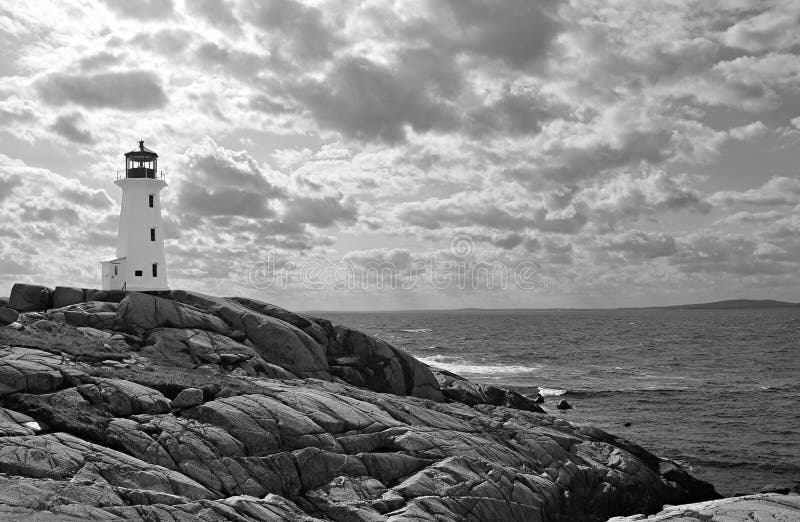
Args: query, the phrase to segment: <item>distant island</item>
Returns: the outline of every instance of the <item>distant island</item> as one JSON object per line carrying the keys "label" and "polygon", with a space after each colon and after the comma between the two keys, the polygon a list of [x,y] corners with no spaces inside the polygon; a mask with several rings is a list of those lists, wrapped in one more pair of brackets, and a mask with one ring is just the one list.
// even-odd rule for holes
{"label": "distant island", "polygon": [[707,303],[688,304],[668,306],[648,307],[648,309],[742,309],[765,308],[795,308],[800,307],[800,303],[794,303],[776,300],[732,299],[734,300],[725,300]]}

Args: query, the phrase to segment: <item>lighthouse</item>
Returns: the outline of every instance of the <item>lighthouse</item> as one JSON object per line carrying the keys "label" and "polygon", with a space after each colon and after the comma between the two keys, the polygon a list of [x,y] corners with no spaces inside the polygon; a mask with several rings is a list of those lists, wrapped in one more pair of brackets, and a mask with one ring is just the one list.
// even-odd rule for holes
{"label": "lighthouse", "polygon": [[124,178],[119,171],[115,182],[122,190],[122,199],[118,232],[116,258],[102,263],[102,290],[164,291],[169,289],[167,283],[160,196],[161,190],[167,186],[162,173],[157,168],[158,156],[155,152],[145,147],[143,141],[139,141],[139,148],[125,154],[125,169]]}

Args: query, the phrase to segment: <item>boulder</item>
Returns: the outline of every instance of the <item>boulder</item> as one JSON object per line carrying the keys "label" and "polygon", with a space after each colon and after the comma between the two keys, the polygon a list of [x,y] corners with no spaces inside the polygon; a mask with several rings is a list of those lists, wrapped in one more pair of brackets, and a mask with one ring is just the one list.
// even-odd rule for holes
{"label": "boulder", "polygon": [[19,317],[19,313],[15,310],[11,308],[4,306],[0,306],[0,325],[5,325],[10,324],[16,321]]}
{"label": "boulder", "polygon": [[220,318],[193,307],[164,298],[138,292],[130,292],[120,305],[115,318],[115,328],[136,334],[140,334],[159,327],[188,328],[196,328],[226,334],[230,332],[228,325]]}
{"label": "boulder", "polygon": [[[337,366],[351,366],[358,370],[366,387],[375,391],[392,393],[398,395],[409,395],[441,402],[445,400],[435,376],[427,366],[406,353],[375,337],[341,326],[336,326],[336,344],[329,345],[327,357],[336,361]],[[347,375],[343,372],[339,372],[341,378]]]}
{"label": "boulder", "polygon": [[80,303],[85,300],[85,294],[83,289],[70,287],[56,286],[52,295],[52,308],[62,308],[62,307]]}
{"label": "boulder", "polygon": [[203,391],[196,388],[186,388],[179,393],[170,403],[170,408],[174,410],[190,408],[199,405],[203,403]]}
{"label": "boulder", "polygon": [[82,289],[84,293],[86,301],[96,301],[114,303],[119,303],[126,297],[126,292],[119,290],[108,290],[86,289]]}
{"label": "boulder", "polygon": [[563,399],[558,402],[558,403],[556,407],[557,409],[562,410],[567,410],[572,408],[572,405],[565,400]]}
{"label": "boulder", "polygon": [[247,299],[214,297],[192,292],[172,291],[169,296],[183,306],[189,306],[224,319],[236,331],[243,332],[254,350],[267,362],[275,364],[300,377],[310,377],[331,380],[328,362],[325,356],[325,347],[305,331],[293,324],[305,325],[312,333],[316,331],[309,320],[274,306]]}
{"label": "boulder", "polygon": [[46,310],[52,307],[52,289],[42,286],[29,284],[17,283],[13,285],[9,301],[9,307],[21,312]]}
{"label": "boulder", "polygon": [[93,384],[85,384],[77,387],[78,392],[88,401],[103,408],[115,416],[122,417],[135,414],[148,413],[152,414],[169,412],[170,402],[158,391],[126,380],[98,378]]}

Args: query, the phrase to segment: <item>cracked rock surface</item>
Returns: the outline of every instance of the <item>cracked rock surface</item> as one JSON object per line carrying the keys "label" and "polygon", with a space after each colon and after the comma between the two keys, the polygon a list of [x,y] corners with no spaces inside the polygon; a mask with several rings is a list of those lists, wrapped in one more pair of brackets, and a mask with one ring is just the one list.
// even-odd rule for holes
{"label": "cracked rock surface", "polygon": [[0,326],[0,520],[268,521],[273,520],[402,521],[441,520],[601,521],[616,515],[659,512],[662,506],[718,498],[712,486],[691,477],[675,463],[664,461],[635,444],[590,426],[575,426],[543,412],[533,401],[509,391],[474,386],[452,374],[439,378],[425,365],[384,341],[321,319],[306,317],[253,299],[221,298],[177,291],[162,297],[131,292],[119,303],[95,301],[21,313],[21,329]]}

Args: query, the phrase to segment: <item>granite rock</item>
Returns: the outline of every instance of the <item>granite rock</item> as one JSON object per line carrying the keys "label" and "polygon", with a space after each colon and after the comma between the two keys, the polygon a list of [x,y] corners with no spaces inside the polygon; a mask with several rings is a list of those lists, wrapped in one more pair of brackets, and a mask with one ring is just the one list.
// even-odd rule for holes
{"label": "granite rock", "polygon": [[787,522],[800,520],[800,496],[770,493],[741,496],[691,504],[666,507],[663,511],[650,516],[640,515],[610,518],[608,522],[631,522],[636,521],[659,522],[673,521],[678,522]]}
{"label": "granite rock", "polygon": [[[531,400],[500,388],[477,387],[459,378],[442,387],[447,391],[455,385],[465,391],[462,401],[441,392],[436,377],[425,365],[377,338],[252,300],[218,298],[174,291],[168,298],[132,293],[119,305],[94,301],[24,316],[25,331],[0,328],[0,519],[39,520],[255,521],[260,520],[549,520],[594,521],[617,515],[659,512],[664,504],[716,498],[713,487],[695,479],[673,462],[665,461],[638,446],[596,428],[574,425],[530,407]],[[94,320],[94,330],[71,325],[67,312],[91,315],[114,313],[113,328]]]}
{"label": "granite rock", "polygon": [[29,284],[17,283],[13,285],[9,299],[9,307],[21,312],[45,310],[52,307],[52,294],[53,290],[44,286]]}

